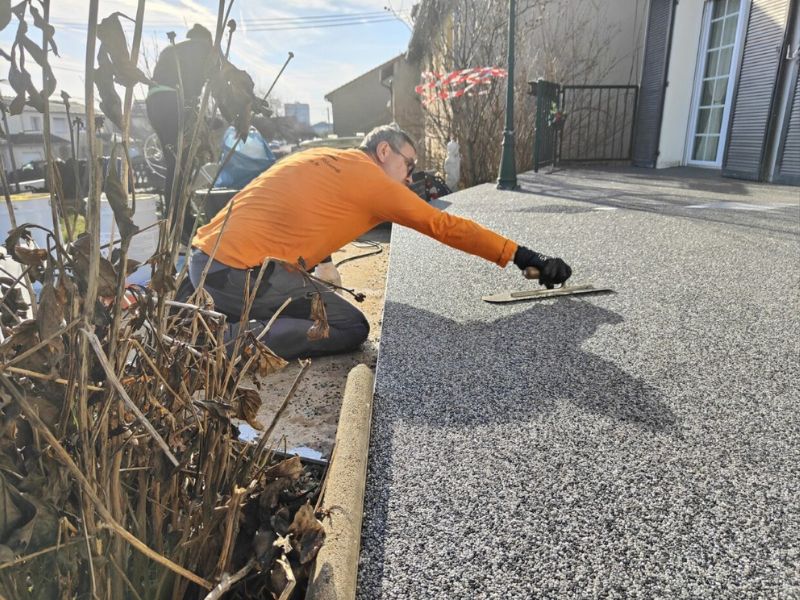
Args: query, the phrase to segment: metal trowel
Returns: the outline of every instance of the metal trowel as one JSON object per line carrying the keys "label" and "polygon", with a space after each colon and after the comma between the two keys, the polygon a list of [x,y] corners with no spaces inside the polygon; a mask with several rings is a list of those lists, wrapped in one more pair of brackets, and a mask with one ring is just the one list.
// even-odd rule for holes
{"label": "metal trowel", "polygon": [[[607,293],[615,291],[610,288],[597,287],[587,284],[588,285],[567,286],[563,285],[560,287],[552,289],[529,290],[519,291],[507,291],[487,296],[482,297],[483,301],[491,303],[505,303],[526,301],[581,294]],[[532,267],[528,267],[524,272],[525,277],[529,279],[538,279],[540,274],[538,270]]]}

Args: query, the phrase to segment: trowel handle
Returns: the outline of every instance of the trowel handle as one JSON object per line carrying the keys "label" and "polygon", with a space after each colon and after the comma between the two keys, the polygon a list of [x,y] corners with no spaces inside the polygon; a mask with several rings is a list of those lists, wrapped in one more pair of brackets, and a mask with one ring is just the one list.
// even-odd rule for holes
{"label": "trowel handle", "polygon": [[540,271],[534,267],[527,267],[524,271],[524,276],[528,279],[538,279],[540,276]]}

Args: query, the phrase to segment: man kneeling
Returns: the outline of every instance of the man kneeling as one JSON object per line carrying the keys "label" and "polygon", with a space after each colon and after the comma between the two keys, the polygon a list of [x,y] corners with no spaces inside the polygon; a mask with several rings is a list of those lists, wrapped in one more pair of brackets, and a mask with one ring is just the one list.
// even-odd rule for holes
{"label": "man kneeling", "polygon": [[[567,281],[572,269],[561,259],[541,255],[470,220],[441,211],[425,202],[407,187],[416,163],[416,149],[411,137],[393,124],[376,128],[368,133],[358,149],[315,148],[286,157],[247,185],[207,224],[199,229],[194,239],[189,274],[195,288],[210,260],[204,287],[214,300],[217,309],[237,322],[242,314],[246,284],[253,299],[247,328],[262,328],[287,299],[293,298],[271,326],[263,342],[282,358],[310,357],[352,351],[367,339],[370,326],[360,310],[326,286],[311,283],[303,270],[329,271],[328,280],[337,277],[334,267],[323,263],[332,253],[379,224],[387,221],[409,227],[448,245],[505,267],[511,260],[522,270],[532,266],[540,271],[540,283],[549,287]],[[308,334],[315,321],[311,315],[312,302],[319,291],[330,328],[327,338]],[[253,290],[262,263],[269,260],[258,288]]]}

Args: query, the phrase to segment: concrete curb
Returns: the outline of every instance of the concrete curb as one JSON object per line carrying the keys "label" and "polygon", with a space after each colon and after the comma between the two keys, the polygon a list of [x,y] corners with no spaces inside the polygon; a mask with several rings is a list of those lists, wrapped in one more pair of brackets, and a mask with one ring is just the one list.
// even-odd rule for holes
{"label": "concrete curb", "polygon": [[335,442],[335,447],[324,497],[324,508],[333,509],[332,516],[324,521],[326,539],[316,559],[305,600],[347,600],[355,598],[364,500],[374,385],[374,373],[365,365],[361,364],[351,370],[347,379]]}

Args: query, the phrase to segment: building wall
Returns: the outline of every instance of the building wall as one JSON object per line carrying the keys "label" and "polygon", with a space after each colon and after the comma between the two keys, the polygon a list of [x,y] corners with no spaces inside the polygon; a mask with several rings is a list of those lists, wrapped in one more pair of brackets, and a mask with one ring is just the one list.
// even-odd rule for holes
{"label": "building wall", "polygon": [[310,124],[310,105],[303,103],[284,103],[284,112],[286,117],[294,117],[299,124],[309,126]]}
{"label": "building wall", "polygon": [[667,80],[670,84],[666,87],[658,158],[656,164],[657,168],[663,168],[682,165],[684,161],[685,148],[691,109],[692,96],[702,27],[704,2],[679,2],[676,8]]}
{"label": "building wall", "polygon": [[[15,115],[7,115],[9,134],[43,134],[44,116],[31,107],[25,106],[22,113]],[[62,103],[51,101],[50,106],[51,135],[69,141],[70,135],[66,109]],[[33,160],[43,160],[45,154],[43,144],[15,143],[14,148],[14,157],[17,168]],[[52,149],[55,158],[66,159],[72,155],[69,143],[54,141]],[[0,140],[0,148],[2,148],[2,158],[4,166],[7,171],[11,170],[11,160],[9,147],[5,140]],[[80,117],[85,121],[84,107],[78,104],[72,104],[71,118]],[[85,129],[80,133],[80,142],[79,155],[85,157],[88,151],[85,142]],[[6,98],[6,105],[10,104],[11,98]]]}
{"label": "building wall", "polygon": [[418,159],[421,163],[424,159],[424,146],[422,142],[424,135],[422,104],[419,97],[414,90],[420,80],[420,70],[418,66],[410,63],[403,58],[395,62],[395,73],[392,87],[394,112],[393,119],[403,129],[418,143]]}
{"label": "building wall", "polygon": [[325,96],[332,106],[334,133],[339,136],[351,136],[367,132],[374,127],[391,122],[392,118],[390,107],[391,98],[389,89],[381,84],[379,77],[379,67],[368,72],[349,83]]}

